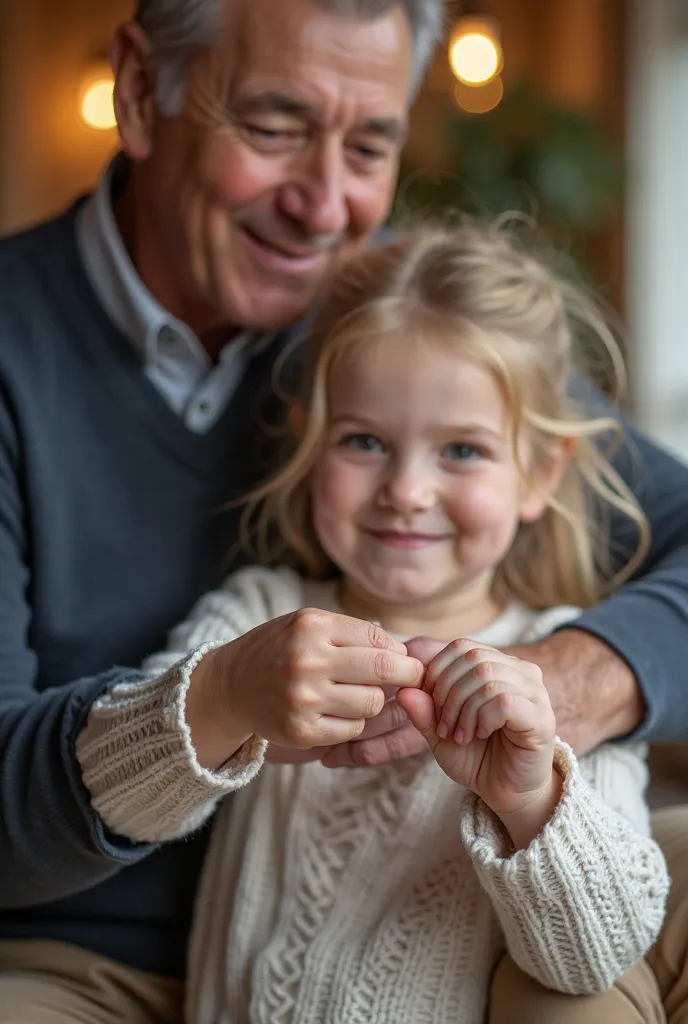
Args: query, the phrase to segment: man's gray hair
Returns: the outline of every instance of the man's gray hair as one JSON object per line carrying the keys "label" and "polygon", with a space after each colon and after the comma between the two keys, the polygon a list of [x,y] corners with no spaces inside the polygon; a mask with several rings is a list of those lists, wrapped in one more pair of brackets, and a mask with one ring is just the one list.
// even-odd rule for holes
{"label": "man's gray hair", "polygon": [[[162,113],[171,116],[180,112],[183,102],[188,64],[198,51],[212,45],[220,30],[225,5],[233,0],[138,0],[136,19],[148,36],[158,76],[157,101]],[[335,13],[364,19],[377,17],[398,4],[405,10],[410,23],[413,43],[413,65],[412,96],[419,90],[437,44],[443,36],[445,0],[313,0],[317,5]]]}

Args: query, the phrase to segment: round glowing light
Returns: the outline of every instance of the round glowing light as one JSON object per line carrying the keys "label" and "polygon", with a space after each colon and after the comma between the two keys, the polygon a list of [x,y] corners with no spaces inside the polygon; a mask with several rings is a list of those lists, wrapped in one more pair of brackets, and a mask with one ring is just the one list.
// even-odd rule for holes
{"label": "round glowing light", "polygon": [[483,85],[496,77],[502,68],[503,56],[499,38],[498,27],[488,19],[476,18],[463,18],[457,23],[449,47],[449,60],[453,72],[459,81],[471,86]]}
{"label": "round glowing light", "polygon": [[480,86],[469,86],[461,82],[457,82],[454,92],[455,101],[460,108],[469,114],[484,114],[496,108],[502,100],[504,93],[504,88],[501,76],[497,75],[489,82]]}
{"label": "round glowing light", "polygon": [[90,127],[97,130],[108,130],[116,127],[116,120],[113,101],[113,78],[101,77],[90,82],[83,92],[81,108],[82,117],[85,123]]}

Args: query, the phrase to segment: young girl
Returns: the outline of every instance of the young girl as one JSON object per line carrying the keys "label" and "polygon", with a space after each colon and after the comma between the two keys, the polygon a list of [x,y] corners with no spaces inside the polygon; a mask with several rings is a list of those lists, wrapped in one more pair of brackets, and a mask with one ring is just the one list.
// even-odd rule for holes
{"label": "young girl", "polygon": [[[423,228],[345,265],[335,281],[311,337],[302,401],[292,412],[293,450],[278,474],[254,495],[249,509],[261,549],[284,567],[244,569],[207,597],[172,634],[169,651],[150,659],[151,682],[117,689],[97,705],[79,749],[85,781],[106,824],[135,840],[164,840],[186,835],[209,817],[221,795],[245,787],[218,812],[199,894],[190,962],[188,1016],[193,1024],[481,1023],[485,1016],[490,973],[503,950],[543,985],[569,993],[592,993],[610,985],[648,951],[660,928],[668,885],[663,858],[649,836],[643,752],[638,746],[605,746],[580,762],[556,734],[554,715],[540,669],[502,651],[543,637],[630,574],[643,556],[648,529],[630,494],[592,441],[615,424],[587,417],[566,396],[574,365],[574,329],[584,322],[612,345],[600,315],[500,226],[466,222],[450,229]],[[428,741],[428,753],[377,768],[331,771],[319,763],[263,763],[268,741],[309,747],[331,742],[332,720],[352,717],[334,705],[353,686],[291,686],[286,666],[275,663],[273,693],[264,695],[251,677],[220,680],[234,716],[235,755],[214,773],[200,766],[186,714],[188,695],[218,669],[221,645],[268,620],[306,608],[356,617],[399,641],[423,635],[447,642],[421,681],[393,695]],[[604,508],[628,516],[638,547],[616,578],[608,562]],[[383,696],[370,679],[362,715],[380,712]],[[168,770],[146,774],[145,763],[158,765],[164,753]],[[102,770],[118,752],[118,773]],[[319,612],[304,613],[304,630]]]}

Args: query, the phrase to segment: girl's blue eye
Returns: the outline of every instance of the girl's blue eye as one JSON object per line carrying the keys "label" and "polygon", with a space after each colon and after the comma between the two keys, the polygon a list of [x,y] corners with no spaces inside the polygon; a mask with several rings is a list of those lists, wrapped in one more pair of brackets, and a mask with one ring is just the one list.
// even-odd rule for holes
{"label": "girl's blue eye", "polygon": [[366,452],[382,452],[384,449],[382,442],[374,436],[360,433],[348,435],[341,440],[340,445],[351,450]]}
{"label": "girl's blue eye", "polygon": [[480,457],[480,452],[472,445],[464,443],[453,443],[446,446],[443,452],[443,457],[456,461],[464,461]]}

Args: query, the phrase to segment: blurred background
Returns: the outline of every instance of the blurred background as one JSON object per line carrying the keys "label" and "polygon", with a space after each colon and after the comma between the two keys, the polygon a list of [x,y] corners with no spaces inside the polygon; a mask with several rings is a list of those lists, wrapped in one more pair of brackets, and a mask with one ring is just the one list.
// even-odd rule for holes
{"label": "blurred background", "polygon": [[[547,226],[555,242],[569,251],[626,323],[632,411],[641,425],[672,449],[688,458],[688,151],[688,0],[466,0],[449,4],[450,31],[415,110],[399,198],[402,207],[440,210],[450,206],[496,212],[515,207],[529,211]],[[133,0],[0,0],[0,232],[12,231],[57,211],[79,193],[90,188],[118,142],[112,118],[107,49],[113,28],[131,14]]]}

